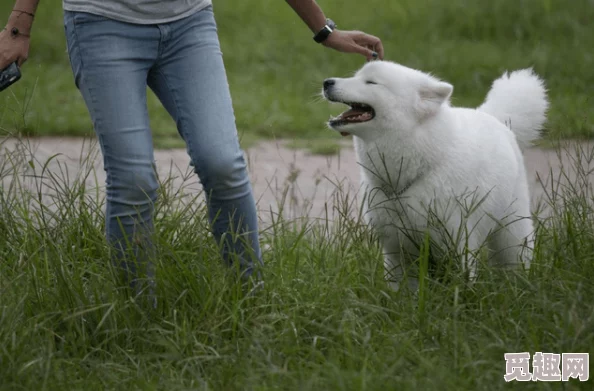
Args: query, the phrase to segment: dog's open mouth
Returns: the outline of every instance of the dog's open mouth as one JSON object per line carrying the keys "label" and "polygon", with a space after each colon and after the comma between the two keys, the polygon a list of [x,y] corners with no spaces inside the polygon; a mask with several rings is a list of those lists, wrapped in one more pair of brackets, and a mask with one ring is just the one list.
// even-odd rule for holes
{"label": "dog's open mouth", "polygon": [[[371,120],[375,117],[375,113],[374,109],[370,106],[366,104],[361,103],[357,103],[341,102],[350,106],[350,109],[342,113],[338,117],[333,118],[329,121],[329,125],[334,128],[344,126],[350,124],[361,123],[366,122]],[[350,134],[347,132],[341,132],[341,135],[346,136]]]}

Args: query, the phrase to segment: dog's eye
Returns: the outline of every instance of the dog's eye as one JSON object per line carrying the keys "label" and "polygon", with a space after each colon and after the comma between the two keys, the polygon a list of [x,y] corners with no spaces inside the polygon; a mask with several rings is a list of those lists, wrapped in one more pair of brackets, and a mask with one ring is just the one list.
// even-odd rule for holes
{"label": "dog's eye", "polygon": [[374,85],[378,84],[376,82],[369,80],[368,81],[367,79],[366,84],[370,84]]}

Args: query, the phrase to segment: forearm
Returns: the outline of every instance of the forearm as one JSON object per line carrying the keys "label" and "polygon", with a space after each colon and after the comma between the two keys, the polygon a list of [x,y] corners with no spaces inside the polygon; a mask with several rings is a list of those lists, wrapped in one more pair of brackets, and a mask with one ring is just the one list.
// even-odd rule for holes
{"label": "forearm", "polygon": [[310,29],[313,33],[317,33],[323,28],[326,23],[326,19],[324,14],[322,10],[317,3],[313,0],[286,0],[286,1]]}
{"label": "forearm", "polygon": [[33,16],[36,12],[40,0],[16,0],[15,5],[8,19],[6,27],[9,29],[16,27],[19,31],[25,34],[29,34],[33,23]]}

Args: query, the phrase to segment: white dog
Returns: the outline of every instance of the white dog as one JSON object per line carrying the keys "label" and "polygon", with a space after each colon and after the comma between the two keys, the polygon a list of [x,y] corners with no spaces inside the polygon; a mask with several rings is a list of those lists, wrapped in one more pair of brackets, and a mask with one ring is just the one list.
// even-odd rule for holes
{"label": "white dog", "polygon": [[529,267],[532,255],[534,232],[531,216],[529,191],[521,148],[528,146],[539,137],[548,106],[544,84],[529,68],[507,74],[495,81],[484,104],[477,109],[451,107],[449,100],[454,86],[425,73],[386,61],[376,61],[365,64],[352,78],[331,78],[324,81],[323,95],[330,101],[350,105],[351,109],[330,120],[329,126],[344,135],[352,135],[361,171],[362,185],[365,192],[364,211],[366,220],[377,234],[383,246],[385,268],[395,290],[405,277],[411,290],[416,291],[419,281],[410,265],[419,255],[420,245],[427,236],[432,242],[431,250],[448,248],[456,251],[471,279],[476,276],[476,257],[485,243],[495,264]]}

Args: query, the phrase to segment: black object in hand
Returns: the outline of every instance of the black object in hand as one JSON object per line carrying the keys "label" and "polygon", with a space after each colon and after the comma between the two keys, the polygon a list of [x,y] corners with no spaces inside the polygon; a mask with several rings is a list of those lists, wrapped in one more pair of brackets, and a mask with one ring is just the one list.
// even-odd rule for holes
{"label": "black object in hand", "polygon": [[0,91],[2,91],[18,81],[21,77],[21,73],[18,66],[16,62],[14,62],[6,68],[0,72]]}

